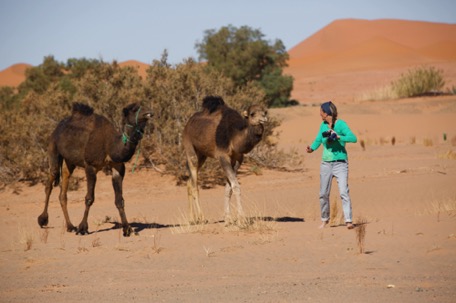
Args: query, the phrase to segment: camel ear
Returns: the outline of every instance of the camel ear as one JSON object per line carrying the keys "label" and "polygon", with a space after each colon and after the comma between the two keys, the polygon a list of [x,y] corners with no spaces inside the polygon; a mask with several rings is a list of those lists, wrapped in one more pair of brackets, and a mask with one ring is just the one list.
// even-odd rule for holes
{"label": "camel ear", "polygon": [[136,103],[131,103],[133,104],[130,104],[123,109],[123,113],[124,117],[127,117],[131,111],[132,111],[136,112],[140,106]]}
{"label": "camel ear", "polygon": [[244,118],[248,118],[248,113],[246,109],[244,112],[243,110],[243,114]]}
{"label": "camel ear", "polygon": [[123,116],[126,117],[128,116],[129,110],[128,108],[124,108],[123,111]]}

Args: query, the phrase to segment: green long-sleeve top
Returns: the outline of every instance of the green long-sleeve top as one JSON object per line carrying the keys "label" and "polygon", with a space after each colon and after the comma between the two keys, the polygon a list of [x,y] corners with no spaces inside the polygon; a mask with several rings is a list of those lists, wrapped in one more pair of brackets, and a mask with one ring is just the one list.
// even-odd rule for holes
{"label": "green long-sleeve top", "polygon": [[326,131],[331,130],[327,122],[323,121],[320,127],[318,134],[313,142],[310,146],[312,150],[316,150],[322,143],[323,145],[322,161],[327,161],[348,160],[347,152],[345,147],[346,143],[357,143],[357,138],[350,129],[345,121],[341,120],[336,120],[333,130],[339,135],[339,139],[334,141],[328,142],[327,138],[323,137],[322,133]]}

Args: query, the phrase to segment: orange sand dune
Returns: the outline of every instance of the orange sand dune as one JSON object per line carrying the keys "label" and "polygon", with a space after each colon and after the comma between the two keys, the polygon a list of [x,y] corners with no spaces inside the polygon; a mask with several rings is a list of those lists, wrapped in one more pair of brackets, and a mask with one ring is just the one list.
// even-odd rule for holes
{"label": "orange sand dune", "polygon": [[372,21],[349,19],[335,21],[294,47],[289,52],[290,56],[289,67],[292,76],[296,70],[305,71],[309,74],[317,74],[355,70],[360,70],[406,66],[438,62],[455,59],[456,39],[456,24],[450,24],[397,20],[376,20]]}
{"label": "orange sand dune", "polygon": [[289,53],[291,58],[298,58],[324,52],[335,52],[350,48],[367,41],[375,37],[384,37],[394,42],[414,49],[418,49],[444,41],[456,42],[456,24],[435,23],[416,21],[394,20],[375,20],[371,21],[365,20],[348,19],[338,20],[333,22],[302,42],[290,49]]}
{"label": "orange sand dune", "polygon": [[134,60],[130,60],[128,61],[127,61],[119,63],[119,65],[123,67],[126,66],[131,66],[137,69],[140,76],[144,79],[145,79],[146,75],[146,71],[149,67],[149,64],[144,63]]}
{"label": "orange sand dune", "polygon": [[0,72],[0,86],[12,86],[14,87],[20,84],[25,78],[25,72],[27,68],[31,67],[31,65],[23,63],[19,63],[11,66],[7,68]]}
{"label": "orange sand dune", "polygon": [[384,88],[409,69],[422,65],[433,66],[443,71],[443,75],[446,83],[445,89],[451,88],[456,82],[456,24],[433,23],[427,22],[396,20],[378,20],[370,21],[364,20],[347,19],[335,21],[294,47],[289,52],[290,56],[289,65],[284,72],[293,76],[295,80],[292,98],[298,100],[302,103],[311,103],[332,100],[346,102],[356,101],[360,96]]}

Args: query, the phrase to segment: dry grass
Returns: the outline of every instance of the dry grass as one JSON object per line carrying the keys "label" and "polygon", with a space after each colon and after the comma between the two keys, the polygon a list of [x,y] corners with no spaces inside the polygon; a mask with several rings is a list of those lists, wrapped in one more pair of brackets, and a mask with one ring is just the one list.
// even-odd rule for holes
{"label": "dry grass", "polygon": [[384,86],[386,87],[382,87],[369,91],[363,93],[356,98],[359,101],[379,101],[396,99],[397,95],[393,90],[391,86]]}
{"label": "dry grass", "polygon": [[63,251],[65,248],[65,243],[66,245],[65,239],[65,235],[67,231],[66,230],[66,224],[64,220],[63,219],[62,226],[60,232],[60,247]]}
{"label": "dry grass", "polygon": [[437,215],[437,219],[439,222],[440,218],[441,213],[442,214],[446,214],[451,216],[456,215],[456,197],[455,197],[444,200],[437,200],[431,201],[421,214],[430,214]]}
{"label": "dry grass", "polygon": [[40,239],[42,243],[46,244],[48,240],[49,233],[49,229],[47,228],[45,228],[40,230]]}
{"label": "dry grass", "polygon": [[366,145],[364,140],[362,140],[364,139],[360,140],[360,145],[363,151],[367,150],[366,149]]}
{"label": "dry grass", "polygon": [[260,209],[257,202],[250,199],[244,195],[247,206],[246,207],[245,216],[240,217],[232,222],[226,226],[226,229],[230,231],[256,232],[262,234],[271,232],[276,230],[277,224],[272,217],[265,215],[266,211],[264,209]]}
{"label": "dry grass", "polygon": [[342,211],[340,211],[340,201],[338,198],[334,198],[332,203],[330,203],[330,216],[329,225],[332,227],[343,225],[345,224],[345,222],[344,215]]}
{"label": "dry grass", "polygon": [[434,145],[434,143],[432,139],[430,138],[424,138],[423,141],[423,145],[427,147],[430,147]]}
{"label": "dry grass", "polygon": [[362,217],[359,217],[355,222],[355,226],[356,241],[358,249],[359,254],[364,254],[365,252],[365,245],[366,227],[368,222],[366,218]]}
{"label": "dry grass", "polygon": [[85,247],[85,243],[83,241],[81,237],[79,240],[79,241],[77,249],[77,252],[80,253],[88,252],[89,250]]}
{"label": "dry grass", "polygon": [[151,244],[153,244],[151,248],[153,253],[158,254],[163,250],[163,246],[162,248],[159,244],[161,239],[161,236],[159,234],[155,235],[156,234],[152,235],[153,243]]}
{"label": "dry grass", "polygon": [[204,252],[205,250],[206,257],[210,257],[214,256],[215,253],[216,252],[212,251],[210,247],[207,247],[203,246]]}
{"label": "dry grass", "polygon": [[198,224],[191,223],[193,222],[193,218],[186,212],[180,211],[180,215],[178,219],[177,218],[177,222],[171,229],[172,234],[179,234],[194,233],[201,232],[205,231],[207,226],[207,222],[202,222]]}
{"label": "dry grass", "polygon": [[379,144],[381,145],[385,145],[390,143],[390,140],[387,138],[381,137],[379,140]]}
{"label": "dry grass", "polygon": [[101,245],[101,240],[98,236],[96,237],[92,240],[92,247],[100,247]]}
{"label": "dry grass", "polygon": [[265,217],[259,213],[255,213],[249,217],[244,217],[237,220],[225,227],[229,231],[236,231],[253,232],[257,232],[261,234],[270,232],[276,230],[276,222],[273,220]]}
{"label": "dry grass", "polygon": [[452,146],[456,146],[456,136],[453,136],[450,141]]}
{"label": "dry grass", "polygon": [[454,152],[451,150],[447,151],[446,153],[439,155],[439,158],[444,159],[456,160],[456,152]]}
{"label": "dry grass", "polygon": [[[234,216],[231,220],[224,222],[224,227],[226,231],[233,232],[256,232],[261,234],[270,232],[276,230],[276,223],[272,217],[264,215],[264,212],[259,209],[256,203],[250,201],[248,204],[249,206],[244,216]],[[195,233],[200,233],[208,231],[209,222],[207,221],[194,223],[190,215],[181,211],[176,224],[171,229],[172,234]]]}
{"label": "dry grass", "polygon": [[21,226],[20,228],[19,226],[19,243],[23,245],[24,245],[24,251],[32,250],[31,249],[33,245],[34,239],[33,233],[29,228],[25,228]]}

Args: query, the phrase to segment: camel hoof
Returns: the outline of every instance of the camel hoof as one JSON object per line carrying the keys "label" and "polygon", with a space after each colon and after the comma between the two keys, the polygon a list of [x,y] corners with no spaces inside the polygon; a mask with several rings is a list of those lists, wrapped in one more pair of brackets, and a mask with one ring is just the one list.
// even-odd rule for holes
{"label": "camel hoof", "polygon": [[77,230],[76,233],[76,235],[82,235],[89,234],[87,230]]}
{"label": "camel hoof", "polygon": [[68,225],[70,226],[67,226],[67,232],[77,232],[77,228],[72,225]]}
{"label": "camel hoof", "polygon": [[40,215],[38,218],[38,223],[41,228],[43,228],[43,227],[48,225],[48,215]]}
{"label": "camel hoof", "polygon": [[125,227],[123,229],[123,236],[125,237],[129,237],[134,230],[129,226]]}
{"label": "camel hoof", "polygon": [[76,231],[76,235],[82,235],[89,234],[88,229],[88,225],[86,224],[81,223],[77,229]]}

